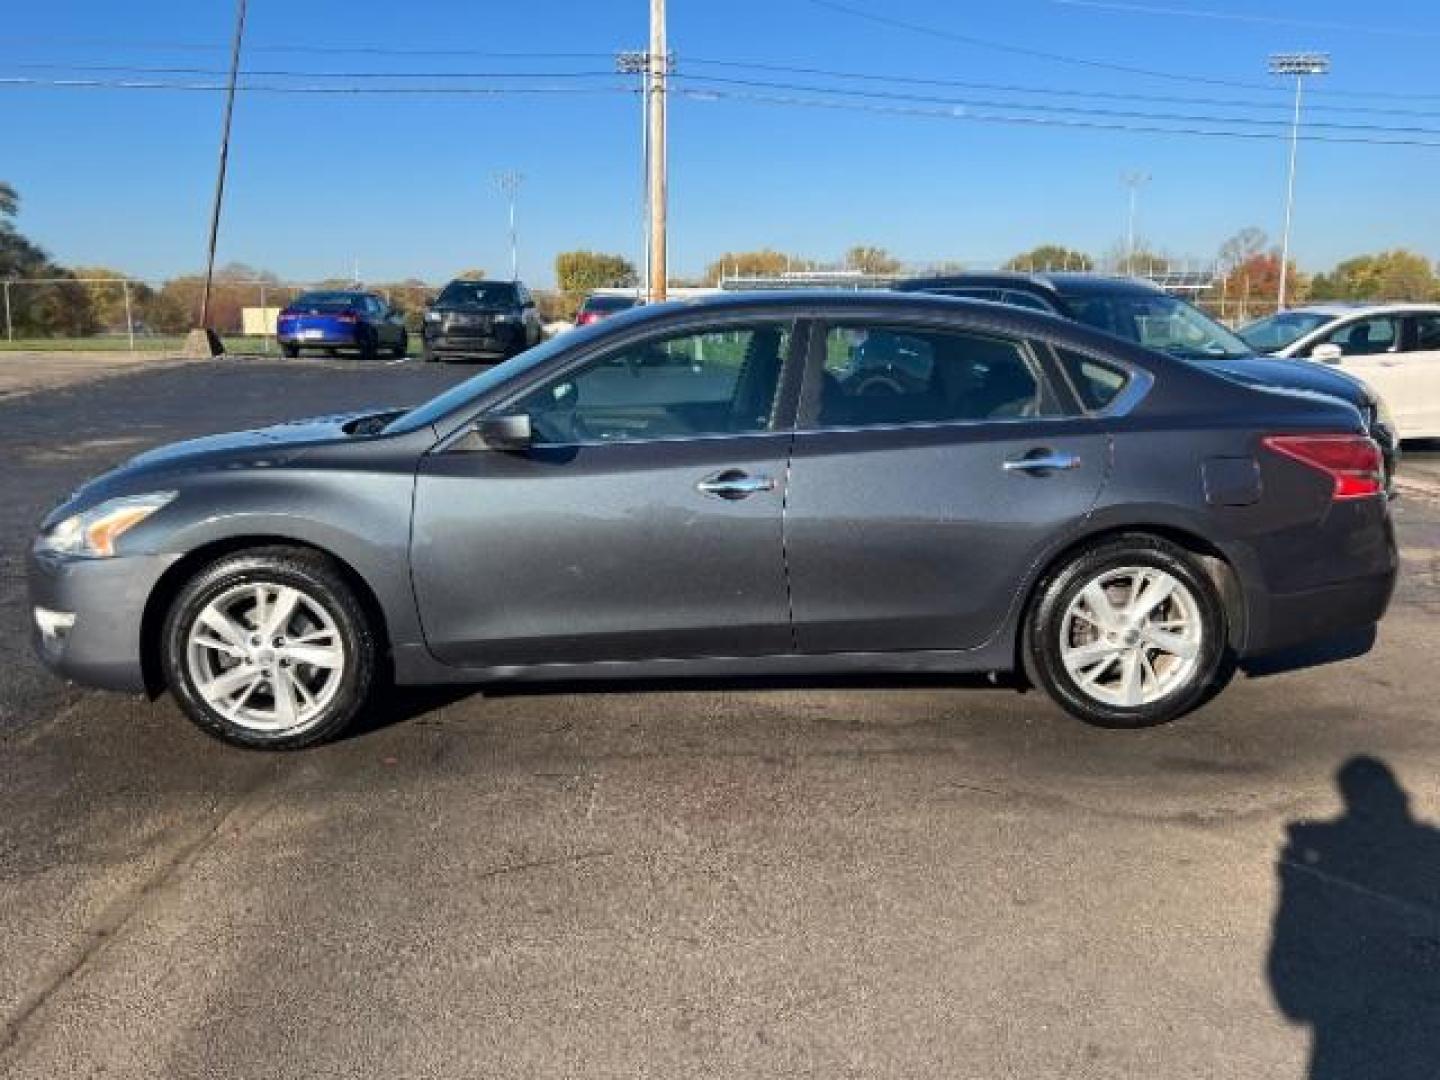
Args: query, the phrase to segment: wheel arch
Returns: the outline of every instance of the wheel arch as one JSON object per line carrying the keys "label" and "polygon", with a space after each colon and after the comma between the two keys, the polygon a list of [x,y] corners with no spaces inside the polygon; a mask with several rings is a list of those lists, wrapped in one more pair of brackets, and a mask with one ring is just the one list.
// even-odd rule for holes
{"label": "wheel arch", "polygon": [[1249,632],[1246,598],[1242,578],[1232,560],[1220,547],[1197,531],[1172,523],[1138,520],[1123,522],[1109,522],[1072,537],[1065,545],[1042,560],[1028,583],[1023,602],[1019,608],[1013,637],[1014,671],[1024,672],[1025,637],[1033,608],[1050,579],[1083,551],[1128,535],[1141,535],[1155,537],[1171,542],[1195,557],[1217,588],[1226,616],[1227,632],[1232,650],[1242,651]]}
{"label": "wheel arch", "polygon": [[374,630],[380,647],[376,654],[388,666],[392,640],[384,608],[369,582],[346,559],[321,545],[287,536],[257,533],[227,537],[210,541],[188,552],[168,568],[151,591],[142,614],[140,633],[140,653],[145,692],[152,698],[159,696],[167,687],[161,653],[164,624],[171,607],[183,586],[205,567],[220,559],[243,552],[269,548],[285,548],[318,554],[330,561],[353,590],[357,600]]}

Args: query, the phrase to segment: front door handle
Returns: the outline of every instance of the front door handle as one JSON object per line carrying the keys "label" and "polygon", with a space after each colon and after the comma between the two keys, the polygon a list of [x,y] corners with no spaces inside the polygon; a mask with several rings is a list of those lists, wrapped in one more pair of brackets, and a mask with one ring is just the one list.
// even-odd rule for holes
{"label": "front door handle", "polygon": [[775,482],[770,476],[752,476],[738,469],[728,469],[704,479],[696,483],[697,490],[709,496],[732,501],[746,498],[756,493],[774,490]]}
{"label": "front door handle", "polygon": [[1048,450],[1035,450],[1021,458],[1004,461],[1002,467],[1005,472],[1022,472],[1032,474],[1047,474],[1054,471],[1066,471],[1078,468],[1082,462],[1078,455],[1052,452]]}

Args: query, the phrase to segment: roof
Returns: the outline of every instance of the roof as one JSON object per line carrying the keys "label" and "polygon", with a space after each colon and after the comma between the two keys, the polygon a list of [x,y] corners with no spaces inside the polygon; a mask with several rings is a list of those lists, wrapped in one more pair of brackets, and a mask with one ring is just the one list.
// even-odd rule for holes
{"label": "roof", "polygon": [[1155,283],[1142,279],[1090,273],[1064,272],[1029,273],[1005,271],[964,273],[910,279],[897,283],[896,289],[908,292],[947,288],[976,287],[1022,288],[1066,295],[1080,295],[1096,293],[1135,292],[1149,293],[1162,291]]}
{"label": "roof", "polygon": [[1416,312],[1427,312],[1440,313],[1440,303],[1412,302],[1350,302],[1338,301],[1303,305],[1286,309],[1285,314],[1314,314],[1337,318],[1359,315]]}

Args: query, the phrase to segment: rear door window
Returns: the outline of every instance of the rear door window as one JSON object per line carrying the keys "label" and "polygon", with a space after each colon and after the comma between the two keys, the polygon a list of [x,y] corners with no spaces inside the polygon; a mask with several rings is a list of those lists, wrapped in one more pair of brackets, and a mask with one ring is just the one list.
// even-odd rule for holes
{"label": "rear door window", "polygon": [[966,331],[871,324],[831,326],[826,335],[820,390],[814,406],[817,427],[854,427],[1017,419],[1062,415],[1061,410],[1034,362],[1032,350],[1021,341]]}
{"label": "rear door window", "polygon": [[1057,346],[1055,351],[1062,368],[1082,406],[1089,412],[1101,412],[1113,403],[1130,380],[1130,375],[1122,369],[1069,349]]}

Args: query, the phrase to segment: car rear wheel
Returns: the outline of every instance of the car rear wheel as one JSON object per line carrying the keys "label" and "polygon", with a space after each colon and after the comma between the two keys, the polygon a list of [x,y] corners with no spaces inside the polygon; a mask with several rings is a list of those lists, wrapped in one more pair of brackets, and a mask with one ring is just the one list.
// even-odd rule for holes
{"label": "car rear wheel", "polygon": [[290,359],[298,358],[300,353],[300,349],[298,345],[286,343],[281,345],[281,350],[284,357]]}
{"label": "car rear wheel", "polygon": [[377,354],[377,340],[374,330],[363,329],[358,332],[357,345],[360,358],[364,360],[374,360]]}
{"label": "car rear wheel", "polygon": [[395,359],[403,359],[408,353],[409,344],[408,339],[408,334],[402,334],[397,344],[393,346],[390,352],[390,356]]}
{"label": "car rear wheel", "polygon": [[1136,728],[1170,722],[1202,704],[1222,685],[1228,668],[1227,620],[1219,592],[1197,558],[1179,546],[1152,535],[1123,536],[1082,551],[1051,575],[1042,587],[1026,626],[1024,649],[1027,672],[1062,708],[1090,724],[1115,728]]}
{"label": "car rear wheel", "polygon": [[163,661],[171,690],[190,719],[206,733],[237,746],[289,750],[336,737],[363,708],[374,680],[377,648],[371,627],[353,591],[329,559],[315,552],[288,548],[264,548],[225,557],[201,571],[182,588],[172,606],[163,632]]}

